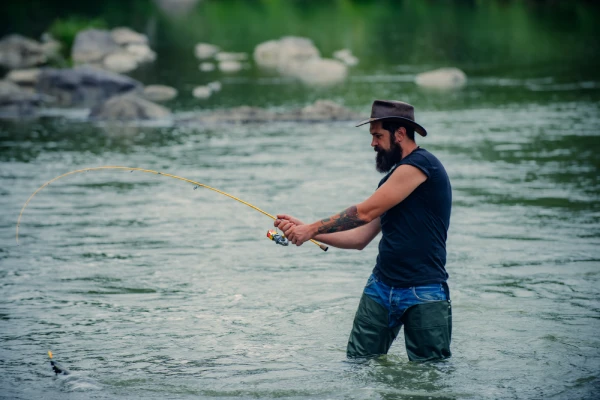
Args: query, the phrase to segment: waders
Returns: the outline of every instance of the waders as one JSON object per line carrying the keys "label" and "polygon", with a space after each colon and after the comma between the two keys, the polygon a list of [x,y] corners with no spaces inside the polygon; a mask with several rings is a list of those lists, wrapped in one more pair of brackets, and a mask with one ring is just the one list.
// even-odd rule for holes
{"label": "waders", "polygon": [[428,302],[415,305],[407,308],[401,318],[402,324],[390,328],[388,309],[367,295],[363,293],[354,321],[347,348],[347,354],[348,358],[371,357],[387,354],[402,325],[405,327],[405,343],[409,361],[427,361],[447,358],[451,356],[450,348],[452,324],[452,316],[449,289],[446,283],[442,283],[447,294],[448,300]]}

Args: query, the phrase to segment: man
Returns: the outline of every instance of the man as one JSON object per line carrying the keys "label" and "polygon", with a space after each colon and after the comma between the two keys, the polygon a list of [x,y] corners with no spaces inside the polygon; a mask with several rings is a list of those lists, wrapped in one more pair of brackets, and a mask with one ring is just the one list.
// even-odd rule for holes
{"label": "man", "polygon": [[372,196],[364,201],[328,218],[309,224],[287,215],[279,215],[275,224],[293,244],[299,245],[312,238],[335,247],[361,250],[382,232],[376,265],[365,287],[354,321],[347,348],[348,357],[370,357],[386,354],[401,327],[405,325],[405,342],[409,360],[424,361],[450,357],[451,313],[446,269],[446,241],[451,209],[451,186],[444,167],[436,157],[415,143],[414,132],[426,137],[427,131],[414,120],[414,107],[404,102],[376,100],[372,106],[371,118],[356,125],[370,123],[371,145],[377,153],[375,166],[379,172],[387,173]]}

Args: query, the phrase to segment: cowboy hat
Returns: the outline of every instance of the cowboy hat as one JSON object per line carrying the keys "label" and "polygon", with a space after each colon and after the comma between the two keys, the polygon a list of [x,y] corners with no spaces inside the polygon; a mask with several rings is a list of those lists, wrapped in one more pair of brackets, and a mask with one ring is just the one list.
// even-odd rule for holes
{"label": "cowboy hat", "polygon": [[398,101],[386,100],[376,100],[373,102],[371,116],[369,119],[360,122],[355,126],[358,127],[364,125],[364,124],[376,121],[390,119],[400,120],[413,129],[422,136],[427,136],[427,131],[423,127],[414,121],[414,107],[407,103]]}

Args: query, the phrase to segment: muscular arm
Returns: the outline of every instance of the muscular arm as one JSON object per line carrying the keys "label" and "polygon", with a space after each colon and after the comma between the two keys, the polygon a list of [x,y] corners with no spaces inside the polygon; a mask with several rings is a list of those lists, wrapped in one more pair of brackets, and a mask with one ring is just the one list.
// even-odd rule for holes
{"label": "muscular arm", "polygon": [[363,250],[377,235],[381,231],[380,218],[376,218],[376,219],[367,224],[354,229],[332,233],[321,234],[317,234],[314,238],[319,241],[337,248]]}
{"label": "muscular arm", "polygon": [[333,233],[350,230],[367,224],[380,217],[383,213],[402,201],[412,193],[427,177],[422,171],[415,167],[408,165],[401,165],[396,169],[385,183],[368,199],[337,214],[308,225],[292,226],[285,231],[285,235],[295,244],[300,245],[304,242],[320,234]]}

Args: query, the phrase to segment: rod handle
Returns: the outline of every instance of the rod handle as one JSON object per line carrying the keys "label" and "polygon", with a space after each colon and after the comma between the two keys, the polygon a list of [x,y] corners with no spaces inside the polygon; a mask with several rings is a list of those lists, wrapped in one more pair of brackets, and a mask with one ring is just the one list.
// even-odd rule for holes
{"label": "rod handle", "polygon": [[321,250],[326,251],[328,250],[328,246],[327,246],[316,241],[312,239],[310,241],[319,247]]}

